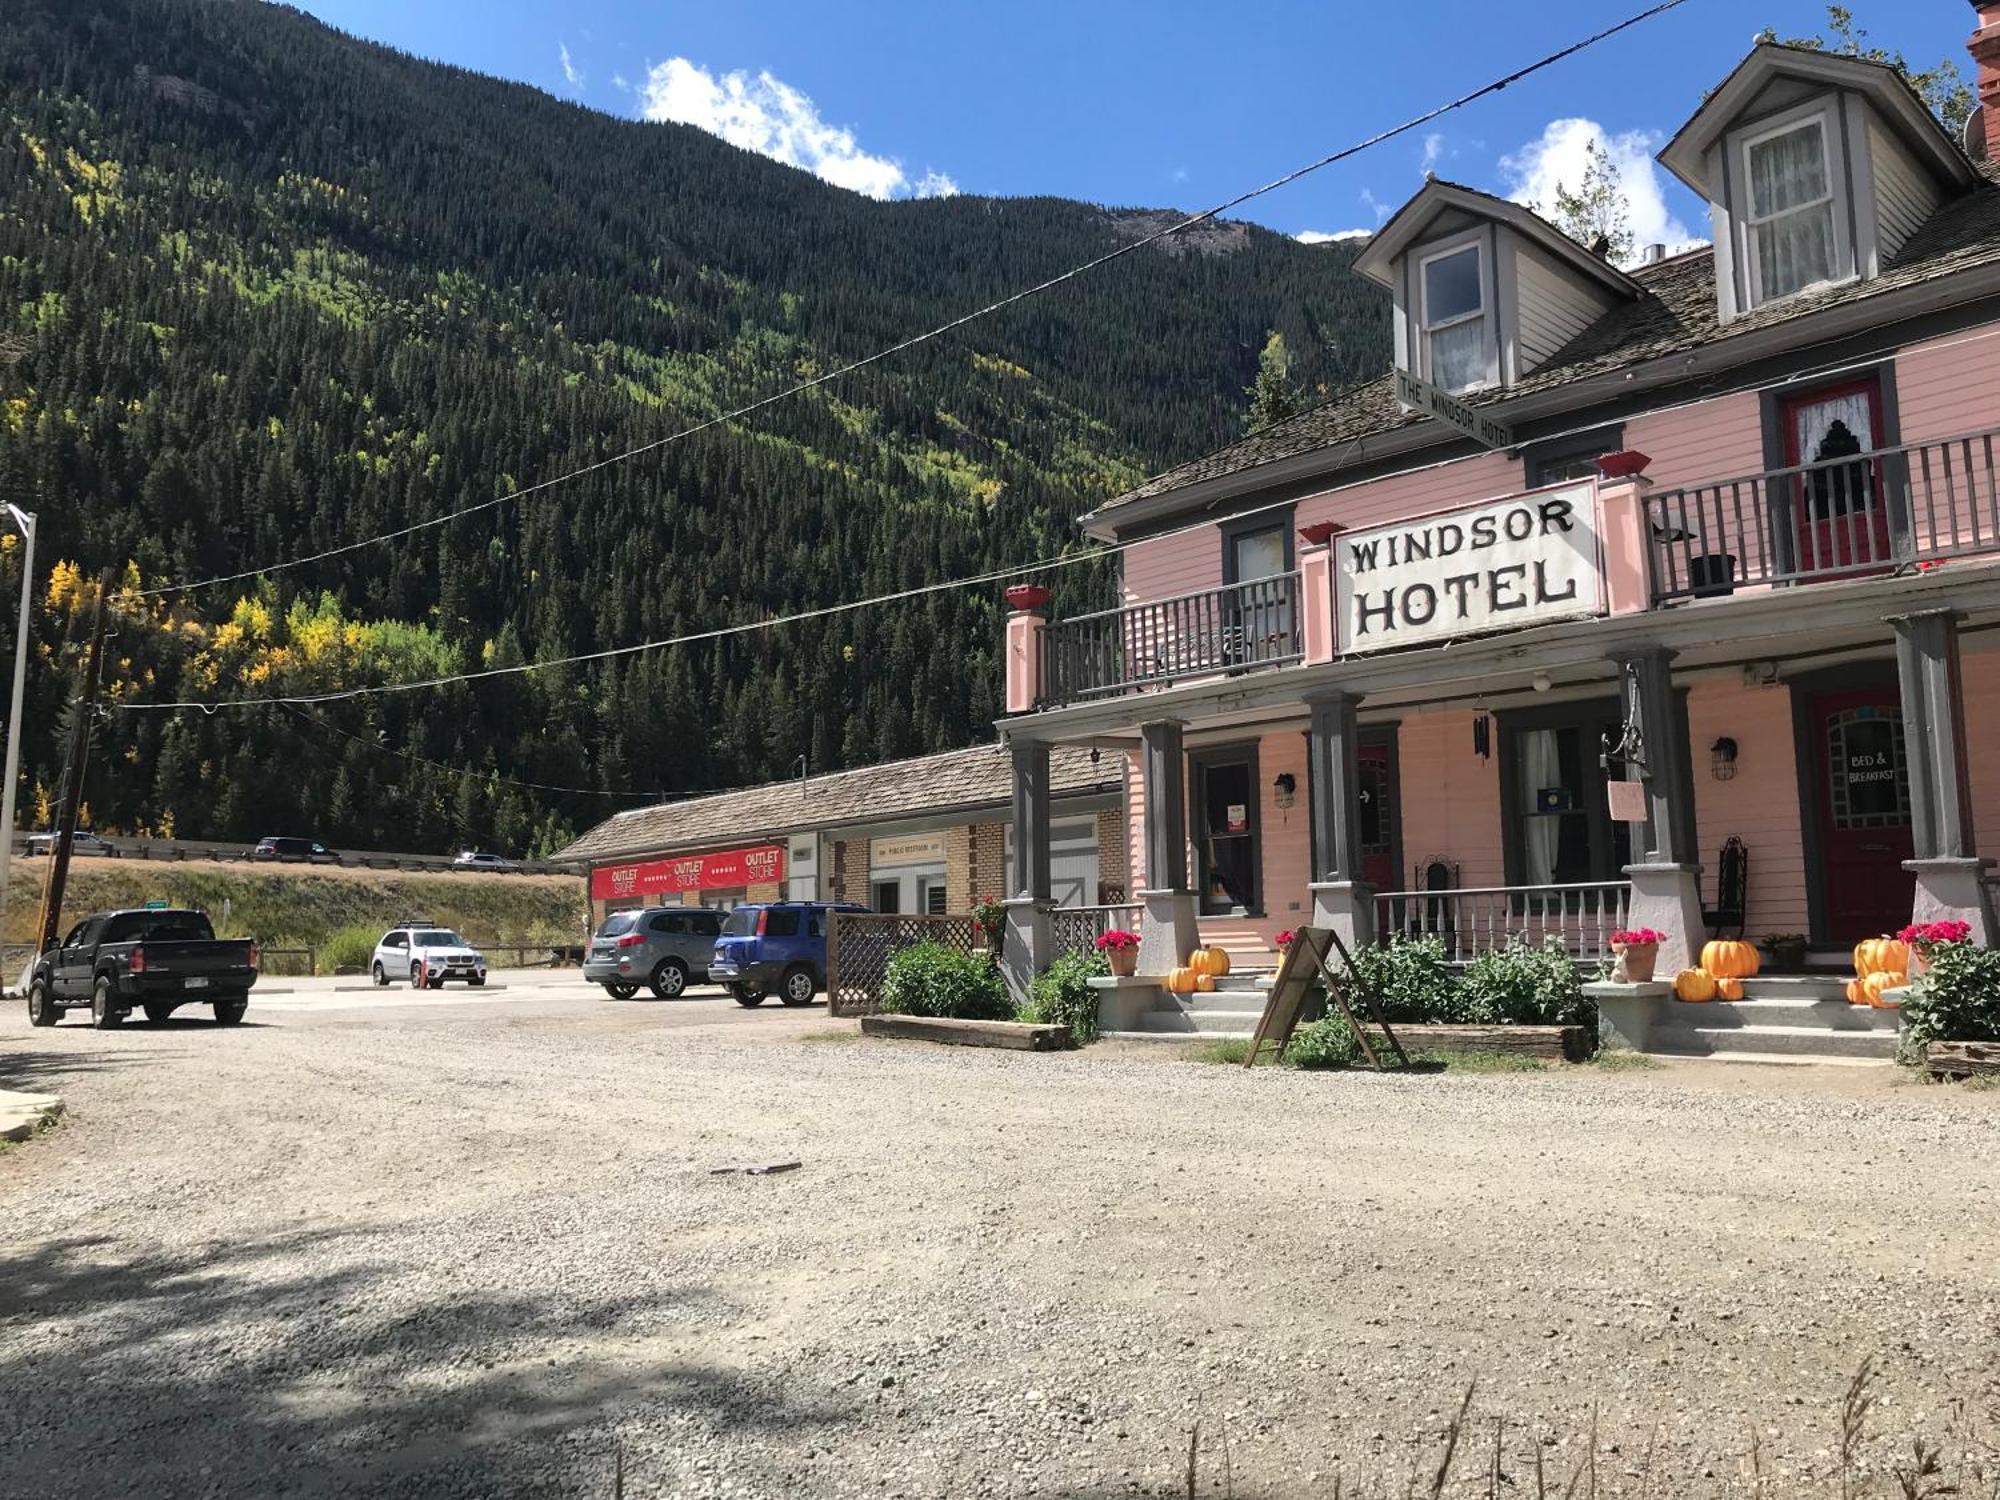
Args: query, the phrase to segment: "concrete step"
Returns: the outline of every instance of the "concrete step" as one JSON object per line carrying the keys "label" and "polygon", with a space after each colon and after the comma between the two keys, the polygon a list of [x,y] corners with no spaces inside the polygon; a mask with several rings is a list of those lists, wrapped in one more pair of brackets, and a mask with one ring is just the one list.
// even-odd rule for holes
{"label": "concrete step", "polygon": [[1155,999],[1151,1009],[1155,1011],[1195,1013],[1243,1012],[1261,1013],[1265,1003],[1265,991],[1231,991],[1218,989],[1212,992],[1197,992],[1186,994],[1163,992]]}
{"label": "concrete step", "polygon": [[1183,1009],[1154,1008],[1138,1016],[1138,1026],[1141,1031],[1159,1034],[1198,1034],[1208,1036],[1251,1036],[1261,1017],[1261,1010]]}
{"label": "concrete step", "polygon": [[1901,1011],[1853,1005],[1846,1001],[1815,998],[1811,993],[1694,1004],[1676,1001],[1669,1003],[1668,1025],[1716,1029],[1763,1025],[1816,1027],[1839,1033],[1882,1032],[1893,1036],[1901,1027]]}
{"label": "concrete step", "polygon": [[1743,985],[1746,999],[1814,998],[1845,1003],[1845,983],[1854,976],[1850,969],[1846,973],[1808,976],[1800,975],[1760,976],[1744,980]]}
{"label": "concrete step", "polygon": [[1740,1055],[1867,1059],[1887,1061],[1894,1059],[1898,1038],[1893,1031],[1834,1031],[1817,1025],[1758,1024],[1731,1026],[1665,1026],[1654,1030],[1648,1050],[1668,1056],[1725,1057]]}
{"label": "concrete step", "polygon": [[1273,970],[1248,970],[1237,968],[1227,975],[1216,977],[1216,992],[1231,993],[1260,993],[1263,983],[1275,974]]}

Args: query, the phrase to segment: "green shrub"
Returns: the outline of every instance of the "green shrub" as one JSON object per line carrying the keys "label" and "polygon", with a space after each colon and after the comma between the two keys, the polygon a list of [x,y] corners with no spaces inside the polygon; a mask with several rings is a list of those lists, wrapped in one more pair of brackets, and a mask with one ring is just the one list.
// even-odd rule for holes
{"label": "green shrub", "polygon": [[1478,957],[1467,965],[1458,985],[1467,1021],[1483,1024],[1563,1025],[1595,1024],[1595,1006],[1582,993],[1582,977],[1559,939],[1551,937],[1538,947],[1515,937],[1507,947]]}
{"label": "green shrub", "polygon": [[1442,942],[1435,936],[1412,938],[1396,933],[1384,945],[1368,944],[1354,954],[1356,968],[1380,1001],[1390,1023],[1461,1023],[1469,1020],[1466,998],[1447,966]]}
{"label": "green shrub", "polygon": [[[1299,1026],[1282,1059],[1288,1065],[1307,1070],[1339,1069],[1354,1066],[1367,1060],[1359,1039],[1343,1015],[1333,1013]],[[1378,1058],[1393,1066],[1394,1056],[1384,1037],[1376,1032],[1367,1038]]]}
{"label": "green shrub", "polygon": [[986,958],[967,955],[937,943],[924,943],[902,950],[891,958],[882,987],[882,1009],[888,1013],[968,1019],[1012,1019],[1013,1011],[1001,973]]}
{"label": "green shrub", "polygon": [[334,931],[317,946],[317,962],[319,973],[358,973],[366,971],[370,965],[375,947],[383,935],[384,929],[373,925],[350,924]]}
{"label": "green shrub", "polygon": [[1900,1055],[1905,1062],[1919,1062],[1929,1041],[2000,1041],[2000,952],[1967,941],[1933,945],[1925,972],[1914,981],[1903,1009]]}
{"label": "green shrub", "polygon": [[1039,1024],[1060,1025],[1067,1028],[1073,1045],[1083,1046],[1097,1039],[1098,993],[1087,983],[1091,978],[1109,975],[1109,963],[1100,953],[1069,954],[1059,958],[1031,983],[1029,1000],[1019,1019]]}

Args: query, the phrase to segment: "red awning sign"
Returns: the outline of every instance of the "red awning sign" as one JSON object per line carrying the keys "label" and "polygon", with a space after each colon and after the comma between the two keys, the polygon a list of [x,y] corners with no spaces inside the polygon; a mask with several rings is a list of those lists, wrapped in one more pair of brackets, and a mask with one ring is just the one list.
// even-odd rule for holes
{"label": "red awning sign", "polygon": [[689,855],[640,863],[594,868],[591,874],[591,897],[598,900],[615,900],[700,890],[737,888],[773,883],[784,879],[785,849],[781,846],[760,846],[751,848]]}

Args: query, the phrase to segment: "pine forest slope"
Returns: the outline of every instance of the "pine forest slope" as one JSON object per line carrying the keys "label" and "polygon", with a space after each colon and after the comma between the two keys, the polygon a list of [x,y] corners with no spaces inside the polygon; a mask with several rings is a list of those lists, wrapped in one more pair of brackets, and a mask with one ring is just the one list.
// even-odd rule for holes
{"label": "pine forest slope", "polygon": [[[262,0],[14,0],[0,16],[0,495],[41,514],[39,653],[23,772],[32,817],[56,784],[61,714],[97,570],[115,564],[138,587],[227,572],[421,521],[640,445],[961,313],[1137,237],[1160,218],[1050,198],[872,202],[686,127],[626,121],[359,41]],[[1305,385],[1345,384],[1387,363],[1381,297],[1351,273],[1352,253],[1230,223],[1157,248],[806,397],[531,498],[258,583],[176,600],[123,597],[109,683],[115,698],[226,697],[337,687],[587,651],[956,576],[1077,546],[1076,515],[1128,483],[1234,436],[1266,328],[1284,331]],[[684,792],[784,775],[803,752],[819,770],[986,739],[997,708],[999,601],[982,589],[599,666],[297,710],[111,715],[88,801],[103,827],[223,838],[294,829],[361,845],[533,847],[633,798],[513,788],[497,777],[624,794]],[[1111,570],[1095,563],[1062,578],[1060,604],[1107,601]]]}

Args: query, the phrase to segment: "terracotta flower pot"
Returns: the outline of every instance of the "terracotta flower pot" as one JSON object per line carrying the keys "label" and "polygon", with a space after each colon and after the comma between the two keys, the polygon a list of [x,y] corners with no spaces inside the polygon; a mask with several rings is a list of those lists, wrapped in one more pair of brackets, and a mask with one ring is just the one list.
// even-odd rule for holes
{"label": "terracotta flower pot", "polygon": [[1117,977],[1131,977],[1135,974],[1138,950],[1135,945],[1104,949],[1111,974]]}
{"label": "terracotta flower pot", "polygon": [[1611,981],[1619,983],[1643,983],[1653,980],[1658,956],[1658,943],[1641,944],[1613,944],[1614,963]]}

